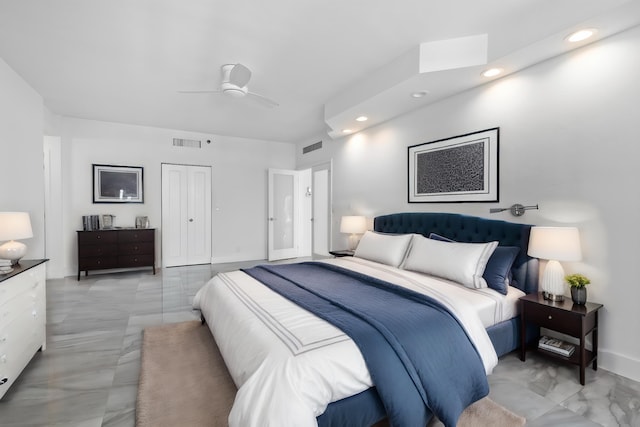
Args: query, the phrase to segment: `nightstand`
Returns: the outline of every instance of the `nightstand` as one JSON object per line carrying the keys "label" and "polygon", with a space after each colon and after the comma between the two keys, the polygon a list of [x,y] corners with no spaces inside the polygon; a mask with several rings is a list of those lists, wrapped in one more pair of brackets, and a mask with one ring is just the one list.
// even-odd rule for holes
{"label": "nightstand", "polygon": [[355,251],[353,250],[336,250],[332,251],[329,251],[329,253],[335,257],[341,257],[354,256]]}
{"label": "nightstand", "polygon": [[[569,297],[561,302],[544,301],[542,293],[526,295],[520,298],[521,310],[521,352],[520,359],[525,362],[527,347],[526,349],[525,336],[526,324],[529,323],[568,335],[579,339],[579,346],[571,356],[567,357],[538,348],[537,351],[550,357],[580,366],[580,384],[585,385],[585,368],[591,362],[593,370],[597,370],[598,328],[598,311],[603,305],[589,302],[584,305],[574,304]],[[592,351],[585,349],[585,337],[592,332]]]}

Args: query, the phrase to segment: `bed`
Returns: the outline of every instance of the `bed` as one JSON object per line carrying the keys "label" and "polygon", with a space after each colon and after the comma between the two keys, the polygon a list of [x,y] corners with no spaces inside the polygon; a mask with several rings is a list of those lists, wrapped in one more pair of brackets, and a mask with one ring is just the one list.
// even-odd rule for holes
{"label": "bed", "polygon": [[[200,310],[220,349],[238,391],[229,419],[230,426],[278,425],[305,426],[369,426],[386,417],[385,403],[381,400],[382,391],[374,387],[372,376],[354,339],[319,314],[312,314],[261,281],[260,274],[281,275],[280,267],[268,267],[276,271],[238,271],[217,275],[196,294],[193,306]],[[326,269],[356,276],[361,275],[439,300],[459,322],[477,351],[485,379],[497,362],[497,358],[517,348],[519,342],[518,297],[537,291],[538,261],[527,256],[529,225],[447,213],[400,213],[377,217],[374,221],[374,233],[365,235],[354,258],[337,258],[310,265],[291,266],[295,269]],[[448,263],[447,259],[465,259],[464,250],[483,251],[492,254],[510,249],[513,254],[505,288],[499,292],[476,284],[477,275],[473,275],[473,283],[465,283],[466,276],[459,279],[457,274],[466,268],[450,268],[434,277],[423,262],[425,252],[434,260],[446,253],[442,249],[459,251],[435,264],[437,269]]]}

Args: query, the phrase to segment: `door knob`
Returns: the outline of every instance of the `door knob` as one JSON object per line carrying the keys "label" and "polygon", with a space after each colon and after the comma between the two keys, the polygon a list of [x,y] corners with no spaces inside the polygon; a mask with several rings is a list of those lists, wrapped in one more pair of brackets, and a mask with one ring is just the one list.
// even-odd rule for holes
{"label": "door knob", "polygon": [[190,217],[189,222],[193,222],[194,220],[195,219],[191,218]]}
{"label": "door knob", "polygon": [[275,218],[274,217],[270,217],[269,220],[270,221],[275,221]]}

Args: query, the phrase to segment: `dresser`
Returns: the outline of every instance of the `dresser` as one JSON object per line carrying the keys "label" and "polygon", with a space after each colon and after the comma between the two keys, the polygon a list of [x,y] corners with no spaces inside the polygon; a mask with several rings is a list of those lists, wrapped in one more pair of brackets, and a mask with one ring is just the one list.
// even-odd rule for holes
{"label": "dresser", "polygon": [[44,350],[46,345],[46,280],[45,259],[39,260],[21,260],[11,273],[0,275],[0,397],[1,399],[39,349]]}
{"label": "dresser", "polygon": [[78,281],[83,270],[87,276],[89,270],[102,270],[120,268],[151,267],[155,275],[155,229],[120,228],[122,229],[90,231],[77,231],[78,251]]}

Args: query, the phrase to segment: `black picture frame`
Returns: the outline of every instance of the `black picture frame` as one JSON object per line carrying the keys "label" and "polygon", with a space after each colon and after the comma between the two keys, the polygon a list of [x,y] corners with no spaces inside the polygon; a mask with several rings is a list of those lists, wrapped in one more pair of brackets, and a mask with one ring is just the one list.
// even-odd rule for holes
{"label": "black picture frame", "polygon": [[408,147],[408,203],[449,203],[472,202],[499,202],[499,127],[498,127],[415,145]]}
{"label": "black picture frame", "polygon": [[144,203],[143,184],[143,167],[97,164],[93,164],[93,203]]}

